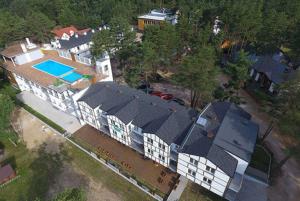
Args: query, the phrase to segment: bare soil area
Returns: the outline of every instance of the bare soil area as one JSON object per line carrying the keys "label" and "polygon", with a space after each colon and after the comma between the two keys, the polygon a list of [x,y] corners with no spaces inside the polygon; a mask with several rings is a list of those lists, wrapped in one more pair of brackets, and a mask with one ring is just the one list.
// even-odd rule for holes
{"label": "bare soil area", "polygon": [[[42,144],[46,143],[46,151],[53,153],[59,153],[61,143],[65,142],[65,139],[41,121],[31,114],[22,108],[17,108],[14,113],[12,118],[14,128],[24,141],[28,149],[38,149]],[[63,166],[62,171],[55,179],[55,183],[49,190],[47,198],[51,198],[57,194],[67,188],[72,188],[79,187],[85,189],[87,195],[88,201],[121,201],[120,197],[106,188],[99,182],[95,182],[90,176],[86,175],[81,171],[66,161]]]}

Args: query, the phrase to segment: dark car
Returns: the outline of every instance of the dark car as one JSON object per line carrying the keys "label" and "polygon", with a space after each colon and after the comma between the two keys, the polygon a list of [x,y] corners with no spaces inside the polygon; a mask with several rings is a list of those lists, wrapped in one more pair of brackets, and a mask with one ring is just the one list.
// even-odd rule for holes
{"label": "dark car", "polygon": [[170,101],[178,102],[177,103],[183,106],[185,105],[185,104],[184,100],[178,98],[174,98]]}
{"label": "dark car", "polygon": [[146,93],[150,93],[154,90],[150,87],[150,84],[148,83],[143,82],[136,88],[139,90],[141,90],[145,92]]}

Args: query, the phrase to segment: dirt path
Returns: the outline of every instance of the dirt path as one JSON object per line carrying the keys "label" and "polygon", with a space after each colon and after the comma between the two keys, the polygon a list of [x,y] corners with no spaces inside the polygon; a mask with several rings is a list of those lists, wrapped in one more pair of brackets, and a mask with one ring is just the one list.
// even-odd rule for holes
{"label": "dirt path", "polygon": [[[272,184],[268,189],[268,196],[270,201],[295,201],[300,200],[300,165],[292,158],[282,167],[282,173]],[[244,90],[240,90],[239,94],[243,99],[246,103],[240,106],[244,109],[251,114],[254,121],[259,124],[260,128],[260,135],[262,135],[268,126],[271,121],[271,117],[267,114],[261,110],[261,106]],[[286,144],[292,143],[290,138],[281,135],[276,127],[272,132],[265,140],[265,142],[274,155],[275,160],[279,161],[284,158],[285,154],[283,150],[284,150]],[[220,76],[220,82],[224,83],[229,79],[225,76]]]}
{"label": "dirt path", "polygon": [[[17,131],[24,141],[28,149],[32,150],[37,149],[44,143],[46,144],[46,151],[53,153],[60,153],[60,144],[66,141],[65,139],[51,129],[45,124],[22,108],[17,108],[14,113],[12,119],[14,129]],[[119,196],[103,186],[101,182],[96,182],[90,177],[79,170],[76,166],[72,165],[68,162],[65,162],[63,166],[62,171],[59,176],[56,177],[55,183],[49,190],[47,198],[51,198],[60,192],[67,188],[73,188],[80,187],[86,190],[87,196],[87,201],[121,201],[121,198]]]}

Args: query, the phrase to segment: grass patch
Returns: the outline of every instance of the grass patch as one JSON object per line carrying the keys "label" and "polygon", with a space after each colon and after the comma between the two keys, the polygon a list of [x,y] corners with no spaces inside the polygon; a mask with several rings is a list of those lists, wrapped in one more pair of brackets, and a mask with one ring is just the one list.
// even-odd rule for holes
{"label": "grass patch", "polygon": [[250,166],[266,173],[268,173],[269,169],[270,158],[268,154],[262,147],[258,146],[256,146],[254,150],[250,164]]}
{"label": "grass patch", "polygon": [[51,127],[61,133],[65,133],[66,130],[55,123],[43,115],[33,109],[29,106],[23,103],[18,103],[18,105],[19,105],[32,114],[38,118]]}
{"label": "grass patch", "polygon": [[180,198],[180,201],[226,201],[225,199],[209,191],[195,183],[193,183],[189,182],[183,193]]}
{"label": "grass patch", "polygon": [[35,151],[29,151],[24,144],[21,143],[20,142],[16,148],[7,138],[0,137],[0,142],[4,145],[5,151],[5,158],[0,160],[1,165],[7,164],[11,164],[16,171],[20,178],[9,184],[0,189],[0,201],[7,201],[34,200],[38,198],[44,199],[56,175],[60,172],[60,168],[62,164],[62,162],[58,155],[46,153],[43,146],[39,149]]}
{"label": "grass patch", "polygon": [[90,157],[73,145],[69,143],[65,144],[64,154],[71,159],[71,163],[78,168],[87,175],[92,177],[96,181],[101,182],[105,187],[118,195],[125,201],[136,201],[140,200],[147,201],[152,201],[153,199],[137,188],[133,185],[116,174]]}

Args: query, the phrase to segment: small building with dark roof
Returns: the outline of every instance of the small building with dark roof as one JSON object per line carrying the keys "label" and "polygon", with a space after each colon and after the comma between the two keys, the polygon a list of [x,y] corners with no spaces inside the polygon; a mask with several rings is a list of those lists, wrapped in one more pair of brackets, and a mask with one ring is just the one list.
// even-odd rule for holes
{"label": "small building with dark roof", "polygon": [[282,62],[283,58],[283,56],[281,52],[280,52],[273,55],[267,55],[257,56],[253,55],[249,58],[253,63],[250,70],[250,76],[263,87],[267,89],[271,93],[275,92],[275,86],[277,86],[293,78],[295,74],[295,70],[284,63]]}

